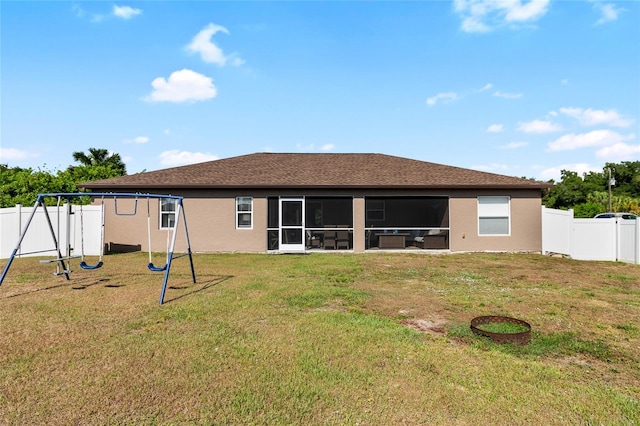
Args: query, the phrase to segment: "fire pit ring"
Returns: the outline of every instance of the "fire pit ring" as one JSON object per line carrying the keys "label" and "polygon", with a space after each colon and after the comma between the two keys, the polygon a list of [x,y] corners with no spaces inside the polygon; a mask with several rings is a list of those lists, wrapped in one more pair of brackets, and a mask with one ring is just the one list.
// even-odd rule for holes
{"label": "fire pit ring", "polygon": [[[473,333],[490,338],[493,341],[497,343],[512,343],[522,345],[530,343],[531,339],[531,328],[530,324],[522,320],[510,317],[502,316],[480,316],[471,320],[471,325],[470,327]],[[518,332],[499,332],[489,331],[481,328],[482,325],[489,324],[505,324],[505,323],[519,326],[524,329],[524,331]]]}

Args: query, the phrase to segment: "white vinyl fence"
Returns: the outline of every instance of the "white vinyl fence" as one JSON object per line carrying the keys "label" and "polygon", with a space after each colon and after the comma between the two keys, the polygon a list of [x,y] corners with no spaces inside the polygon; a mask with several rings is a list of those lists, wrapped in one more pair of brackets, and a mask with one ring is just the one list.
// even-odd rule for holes
{"label": "white vinyl fence", "polygon": [[[71,255],[82,255],[84,250],[85,255],[99,255],[101,242],[102,206],[87,205],[81,206],[72,205],[69,220],[70,235],[69,239],[73,250]],[[24,256],[57,256],[56,249],[43,207],[39,206],[30,224],[17,254]],[[0,208],[0,258],[9,258],[14,250],[22,232],[33,210],[33,206],[29,207],[17,205],[13,208]],[[54,233],[60,244],[62,254],[66,255],[67,237],[67,208],[66,204],[60,207],[52,206],[47,207]]]}
{"label": "white vinyl fence", "polygon": [[566,255],[579,260],[594,260],[617,261],[640,264],[640,219],[628,220],[612,218],[592,219],[575,219],[572,210],[565,211],[546,208],[542,206],[542,254],[550,254],[554,253]]}

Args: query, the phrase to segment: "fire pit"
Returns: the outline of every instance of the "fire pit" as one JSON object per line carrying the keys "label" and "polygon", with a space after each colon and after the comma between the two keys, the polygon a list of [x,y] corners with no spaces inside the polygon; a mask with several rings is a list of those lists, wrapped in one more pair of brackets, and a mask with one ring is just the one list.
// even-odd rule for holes
{"label": "fire pit", "polygon": [[497,343],[506,343],[508,342],[516,344],[523,345],[530,343],[531,339],[531,328],[530,324],[519,319],[502,316],[481,316],[474,318],[471,322],[471,329],[473,333],[483,336],[488,337],[493,341]]}

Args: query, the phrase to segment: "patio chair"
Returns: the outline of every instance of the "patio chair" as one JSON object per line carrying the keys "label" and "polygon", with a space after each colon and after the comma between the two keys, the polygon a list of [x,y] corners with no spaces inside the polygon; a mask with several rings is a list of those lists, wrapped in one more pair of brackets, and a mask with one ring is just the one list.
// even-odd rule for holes
{"label": "patio chair", "polygon": [[[324,231],[324,236],[323,241],[324,249],[336,249],[337,245],[337,234],[335,230],[330,230],[328,231]],[[325,227],[331,227],[331,225],[329,225]]]}
{"label": "patio chair", "polygon": [[[348,250],[350,245],[349,236],[349,231],[346,229],[338,229],[336,233],[336,243],[337,249],[344,248]],[[348,228],[348,226],[346,225],[338,225],[338,228]]]}
{"label": "patio chair", "polygon": [[[443,230],[434,229],[430,229],[423,236],[414,238],[417,247],[425,249],[428,248],[447,248],[448,232]],[[441,239],[441,241],[438,240]]]}

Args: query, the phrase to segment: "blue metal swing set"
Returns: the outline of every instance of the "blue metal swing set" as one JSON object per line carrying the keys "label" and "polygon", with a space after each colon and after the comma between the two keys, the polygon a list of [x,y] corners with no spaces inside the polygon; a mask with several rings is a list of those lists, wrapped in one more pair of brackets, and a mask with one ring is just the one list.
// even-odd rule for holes
{"label": "blue metal swing set", "polygon": [[[69,281],[70,265],[71,259],[81,258],[80,267],[86,270],[96,270],[103,266],[105,215],[105,209],[104,202],[105,198],[113,198],[116,216],[133,216],[137,215],[138,199],[147,199],[147,219],[149,255],[148,269],[153,272],[164,272],[164,278],[159,303],[163,305],[172,262],[181,257],[188,256],[189,258],[193,283],[197,283],[183,202],[183,197],[160,194],[136,193],[81,193],[55,193],[39,194],[29,217],[21,233],[16,246],[11,255],[0,276],[0,287],[14,259],[23,255],[51,252],[56,252],[57,258],[39,261],[43,263],[56,263],[56,275],[64,275]],[[84,245],[84,223],[82,205],[80,209],[81,255],[74,255],[70,242],[70,232],[71,200],[78,197],[88,197],[102,199],[100,252],[98,262],[93,265],[86,263]],[[167,232],[167,252],[166,263],[162,266],[154,266],[151,253],[151,224],[149,203],[151,199],[161,199],[176,200],[175,222]],[[35,252],[19,253],[21,245],[32,221],[39,208],[43,210],[53,242],[54,248]],[[65,216],[67,221],[66,232],[66,244],[64,256],[61,246],[60,229],[60,206],[65,200],[67,211]],[[186,240],[186,252],[178,255],[174,255],[177,231],[181,221],[184,229]],[[57,198],[58,219],[57,234],[54,229],[45,200],[53,197]],[[119,211],[117,202],[118,198],[134,198],[134,207],[132,212]]]}

